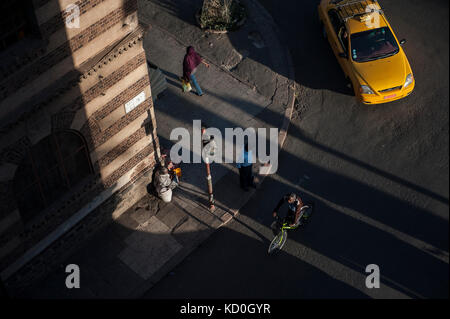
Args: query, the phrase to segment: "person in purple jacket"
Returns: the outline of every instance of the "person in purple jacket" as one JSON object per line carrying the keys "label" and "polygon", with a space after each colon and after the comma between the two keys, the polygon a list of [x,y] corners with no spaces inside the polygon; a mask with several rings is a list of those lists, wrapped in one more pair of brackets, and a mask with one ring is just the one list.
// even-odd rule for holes
{"label": "person in purple jacket", "polygon": [[195,73],[199,64],[204,64],[208,69],[210,65],[203,60],[200,55],[196,52],[192,46],[189,46],[183,60],[183,77],[185,81],[191,81],[194,86],[198,95],[202,97],[203,93],[199,85],[195,76]]}

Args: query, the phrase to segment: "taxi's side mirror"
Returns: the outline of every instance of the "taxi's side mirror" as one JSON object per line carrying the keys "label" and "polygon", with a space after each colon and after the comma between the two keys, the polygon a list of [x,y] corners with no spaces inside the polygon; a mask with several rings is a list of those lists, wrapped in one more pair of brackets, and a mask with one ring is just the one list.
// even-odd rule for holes
{"label": "taxi's side mirror", "polygon": [[406,39],[402,39],[400,42],[400,45],[402,45],[406,43]]}

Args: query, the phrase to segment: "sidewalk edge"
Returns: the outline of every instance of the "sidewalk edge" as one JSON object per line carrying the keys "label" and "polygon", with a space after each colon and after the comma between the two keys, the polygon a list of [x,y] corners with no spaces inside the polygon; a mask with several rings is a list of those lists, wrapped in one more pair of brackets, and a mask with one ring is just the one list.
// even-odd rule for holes
{"label": "sidewalk edge", "polygon": [[[283,52],[288,65],[288,102],[278,136],[279,144],[279,149],[282,150],[287,137],[288,131],[293,113],[295,103],[296,93],[295,82],[294,78],[295,74],[291,55],[285,44],[280,43],[280,47],[282,47],[284,52]],[[248,197],[238,209],[234,210],[229,209],[222,217],[223,221],[221,225],[211,231],[203,238],[199,238],[196,242],[174,258],[166,263],[163,267],[168,270],[161,273],[168,273],[179,264],[194,251],[195,251],[200,244],[206,240],[216,231],[227,224],[239,215],[241,209],[251,198],[257,190],[256,191],[251,192]],[[131,294],[130,298],[137,298],[142,297],[143,294],[154,286],[165,275],[161,275],[159,279],[154,282],[148,282],[142,285]],[[280,31],[278,27],[274,22],[272,17],[262,5],[256,0],[247,0],[252,2],[258,9],[260,14],[270,19],[275,30],[274,31],[275,34],[280,34]],[[224,72],[230,75],[240,82],[253,89],[255,89],[255,87],[237,76],[223,67],[213,63],[206,57],[207,60]],[[152,25],[152,27],[156,27],[173,38],[179,43],[185,46],[187,45],[175,36],[165,29],[159,26]],[[262,175],[258,184],[261,185],[267,175]]]}

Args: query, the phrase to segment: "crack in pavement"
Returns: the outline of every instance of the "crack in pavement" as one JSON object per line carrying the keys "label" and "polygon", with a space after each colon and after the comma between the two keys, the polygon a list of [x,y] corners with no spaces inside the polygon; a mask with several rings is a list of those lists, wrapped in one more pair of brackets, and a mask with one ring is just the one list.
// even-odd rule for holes
{"label": "crack in pavement", "polygon": [[189,218],[188,216],[185,216],[172,228],[171,233],[172,234],[182,225],[186,222],[187,222]]}

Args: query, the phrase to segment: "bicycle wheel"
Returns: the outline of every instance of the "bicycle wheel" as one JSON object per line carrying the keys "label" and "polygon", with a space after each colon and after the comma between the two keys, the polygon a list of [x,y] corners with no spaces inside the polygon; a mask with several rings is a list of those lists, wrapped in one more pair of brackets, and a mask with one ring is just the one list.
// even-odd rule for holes
{"label": "bicycle wheel", "polygon": [[273,253],[275,250],[280,249],[282,248],[286,241],[287,235],[286,231],[284,230],[283,230],[279,232],[277,236],[275,236],[270,245],[268,251],[269,254]]}
{"label": "bicycle wheel", "polygon": [[282,233],[280,232],[276,235],[272,241],[269,246],[268,253],[269,254],[273,253],[278,247],[282,239]]}
{"label": "bicycle wheel", "polygon": [[283,229],[282,232],[282,239],[279,246],[278,247],[279,250],[281,250],[286,242],[287,238],[287,231]]}

